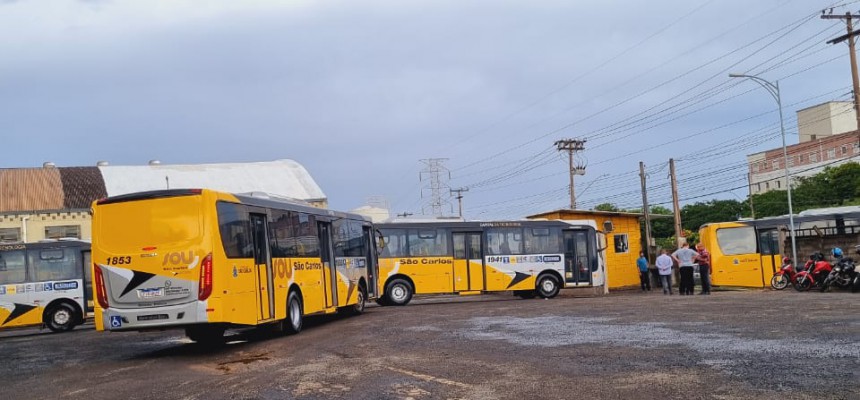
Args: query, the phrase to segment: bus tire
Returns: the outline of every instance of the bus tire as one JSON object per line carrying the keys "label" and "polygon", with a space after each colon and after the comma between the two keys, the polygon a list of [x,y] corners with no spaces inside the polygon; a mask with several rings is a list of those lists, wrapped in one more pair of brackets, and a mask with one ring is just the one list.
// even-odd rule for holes
{"label": "bus tire", "polygon": [[224,337],[225,329],[223,326],[213,325],[194,325],[186,328],[185,331],[186,336],[191,340],[202,346],[218,346],[224,344]]}
{"label": "bus tire", "polygon": [[367,298],[367,291],[364,284],[360,284],[359,289],[357,293],[358,298],[356,304],[349,308],[349,314],[354,315],[358,315],[362,314],[365,310]]}
{"label": "bus tire", "polygon": [[404,279],[396,278],[389,282],[386,288],[385,294],[387,303],[398,306],[405,306],[410,302],[414,291],[410,283]]}
{"label": "bus tire", "polygon": [[287,305],[287,317],[281,321],[281,331],[285,334],[297,334],[302,330],[303,324],[303,308],[302,301],[297,292],[291,291],[288,296]]}
{"label": "bus tire", "polygon": [[47,327],[54,332],[65,332],[73,329],[77,322],[81,320],[81,318],[75,308],[66,302],[61,302],[48,309],[45,314],[44,321]]}
{"label": "bus tire", "polygon": [[554,275],[550,274],[544,274],[539,276],[537,281],[536,290],[538,294],[541,298],[547,299],[555,297],[559,292],[560,288],[558,279]]}

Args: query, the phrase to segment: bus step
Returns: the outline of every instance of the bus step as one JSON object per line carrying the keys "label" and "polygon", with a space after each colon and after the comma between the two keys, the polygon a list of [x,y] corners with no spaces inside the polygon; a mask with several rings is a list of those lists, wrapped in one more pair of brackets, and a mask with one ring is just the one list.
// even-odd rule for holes
{"label": "bus step", "polygon": [[462,291],[458,293],[459,295],[464,296],[479,295],[483,293],[480,291]]}

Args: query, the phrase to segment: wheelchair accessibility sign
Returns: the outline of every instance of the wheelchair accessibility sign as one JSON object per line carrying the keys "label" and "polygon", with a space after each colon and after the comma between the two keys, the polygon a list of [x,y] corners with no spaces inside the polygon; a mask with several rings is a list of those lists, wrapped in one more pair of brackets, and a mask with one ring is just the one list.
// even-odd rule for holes
{"label": "wheelchair accessibility sign", "polygon": [[113,328],[120,328],[122,325],[122,320],[120,316],[110,316],[110,327]]}

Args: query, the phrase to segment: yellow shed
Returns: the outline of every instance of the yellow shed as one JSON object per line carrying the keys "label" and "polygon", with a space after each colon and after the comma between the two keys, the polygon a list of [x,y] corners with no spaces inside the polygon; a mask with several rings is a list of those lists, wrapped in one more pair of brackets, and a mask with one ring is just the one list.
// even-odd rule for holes
{"label": "yellow shed", "polygon": [[585,220],[594,220],[599,228],[603,229],[611,221],[612,231],[607,233],[607,275],[609,288],[616,288],[628,286],[635,286],[639,284],[639,276],[636,261],[642,248],[640,221],[642,214],[634,213],[581,210],[559,209],[525,217],[529,219]]}

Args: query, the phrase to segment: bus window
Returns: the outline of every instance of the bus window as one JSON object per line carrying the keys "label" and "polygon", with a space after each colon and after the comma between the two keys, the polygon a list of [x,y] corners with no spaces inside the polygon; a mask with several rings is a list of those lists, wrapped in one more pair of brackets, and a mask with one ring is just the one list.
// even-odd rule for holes
{"label": "bus window", "polygon": [[335,234],[335,257],[365,257],[364,242],[362,235],[362,225],[357,221],[353,221],[345,219],[341,219],[333,222],[333,230]]}
{"label": "bus window", "polygon": [[81,278],[81,271],[78,267],[79,264],[78,255],[79,250],[71,248],[59,249],[43,249],[29,250],[28,254],[31,280],[39,282],[44,281],[66,280],[71,279]]}
{"label": "bus window", "polygon": [[320,248],[316,216],[303,213],[297,213],[297,224],[294,224],[294,239],[296,248],[295,252],[297,257],[319,257],[320,253]]}
{"label": "bus window", "polygon": [[0,284],[12,284],[23,283],[27,281],[26,272],[25,254],[24,251],[8,251],[6,252],[0,252]]}
{"label": "bus window", "polygon": [[252,243],[250,233],[250,223],[248,213],[244,206],[237,204],[222,202],[217,202],[217,209],[220,234],[225,253],[228,258],[253,258]]}
{"label": "bus window", "polygon": [[443,256],[448,255],[448,238],[447,231],[443,229],[410,229],[408,234],[409,254],[414,257],[427,256]]}
{"label": "bus window", "polygon": [[525,254],[556,254],[561,252],[561,232],[560,228],[553,227],[551,228],[525,228]]}
{"label": "bus window", "polygon": [[284,211],[272,210],[272,221],[270,224],[270,246],[273,258],[294,257],[296,250],[295,242],[293,238],[293,228],[290,213]]}
{"label": "bus window", "polygon": [[770,230],[764,230],[759,232],[760,253],[767,255],[773,255],[780,254],[778,239],[779,237],[779,233],[775,228]]}
{"label": "bus window", "polygon": [[519,228],[490,228],[486,230],[487,234],[488,250],[488,255],[517,255],[522,254],[522,230]]}
{"label": "bus window", "polygon": [[406,239],[406,229],[400,229],[394,228],[392,229],[380,229],[381,236],[385,245],[383,248],[381,257],[385,258],[394,257],[408,257],[409,254],[407,250],[408,249]]}
{"label": "bus window", "polygon": [[725,228],[717,229],[716,234],[718,246],[724,255],[735,255],[756,253],[756,235],[754,227],[737,227],[733,228]]}

